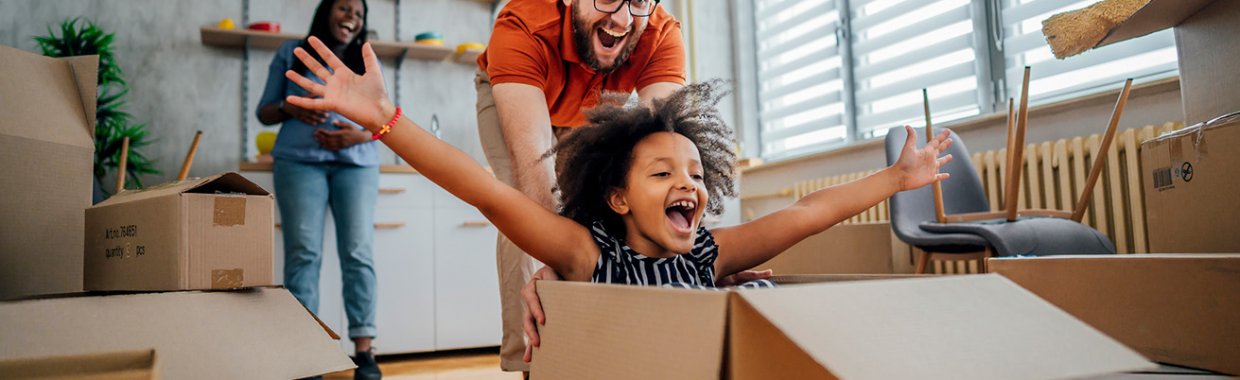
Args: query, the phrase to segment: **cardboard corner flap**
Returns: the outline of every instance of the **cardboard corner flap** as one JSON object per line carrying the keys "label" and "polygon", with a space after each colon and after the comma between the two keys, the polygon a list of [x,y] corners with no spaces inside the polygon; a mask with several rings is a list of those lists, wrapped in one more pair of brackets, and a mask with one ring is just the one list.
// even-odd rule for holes
{"label": "cardboard corner flap", "polygon": [[1240,254],[1142,254],[1106,256],[1064,256],[1033,258],[991,258],[988,265],[993,272],[1004,276],[1106,334],[1159,362],[1240,375],[1240,329],[1236,328],[1240,315]]}
{"label": "cardboard corner flap", "polygon": [[0,360],[153,348],[159,355],[160,376],[171,379],[217,379],[300,378],[354,368],[352,361],[287,290],[280,288],[256,288],[237,291],[195,291],[76,297],[0,303],[0,334],[6,343],[0,346]]}

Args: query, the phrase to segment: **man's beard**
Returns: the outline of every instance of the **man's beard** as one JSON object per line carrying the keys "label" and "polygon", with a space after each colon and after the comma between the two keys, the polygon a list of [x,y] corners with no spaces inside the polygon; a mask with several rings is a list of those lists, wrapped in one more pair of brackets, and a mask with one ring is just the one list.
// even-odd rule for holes
{"label": "man's beard", "polygon": [[[642,33],[635,20],[633,24],[634,30],[630,31],[624,46],[611,65],[603,67],[594,51],[591,33],[596,29],[608,23],[610,19],[605,19],[592,25],[586,25],[584,18],[579,13],[581,0],[576,0],[573,4],[572,20],[573,28],[573,38],[578,55],[591,69],[600,74],[609,74],[625,63],[632,52],[636,47]],[[626,8],[619,11],[628,11]]]}

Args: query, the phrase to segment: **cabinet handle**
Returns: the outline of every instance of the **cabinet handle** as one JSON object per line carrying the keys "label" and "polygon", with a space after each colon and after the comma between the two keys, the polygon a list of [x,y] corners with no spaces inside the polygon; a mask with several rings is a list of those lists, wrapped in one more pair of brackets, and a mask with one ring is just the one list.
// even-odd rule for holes
{"label": "cabinet handle", "polygon": [[403,193],[407,190],[404,188],[381,188],[378,190],[380,194],[398,194]]}
{"label": "cabinet handle", "polygon": [[484,227],[489,226],[492,224],[488,221],[483,220],[485,221],[466,221],[462,223],[462,227]]}
{"label": "cabinet handle", "polygon": [[[406,223],[398,222],[393,222],[389,223],[374,223],[374,229],[398,229],[404,227]],[[282,227],[281,223],[277,223],[274,225],[276,229],[281,229]]]}

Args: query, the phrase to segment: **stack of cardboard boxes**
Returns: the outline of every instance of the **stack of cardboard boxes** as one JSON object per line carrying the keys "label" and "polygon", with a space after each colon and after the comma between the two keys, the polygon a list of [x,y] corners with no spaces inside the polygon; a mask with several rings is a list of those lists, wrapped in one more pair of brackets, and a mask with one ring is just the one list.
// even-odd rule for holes
{"label": "stack of cardboard boxes", "polygon": [[0,45],[0,159],[6,166],[0,203],[6,214],[0,221],[0,301],[0,377],[45,378],[297,378],[352,368],[353,364],[333,340],[337,338],[284,289],[276,287],[272,271],[273,199],[266,191],[232,173],[121,193],[98,205],[91,206],[96,57],[51,59]]}

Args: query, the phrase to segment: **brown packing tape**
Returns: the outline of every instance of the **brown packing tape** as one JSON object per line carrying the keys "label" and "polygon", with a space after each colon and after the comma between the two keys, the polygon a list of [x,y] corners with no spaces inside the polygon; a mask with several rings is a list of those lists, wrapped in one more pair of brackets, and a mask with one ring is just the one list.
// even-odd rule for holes
{"label": "brown packing tape", "polygon": [[242,197],[219,196],[214,199],[213,222],[214,226],[241,226],[245,225],[246,198]]}
{"label": "brown packing tape", "polygon": [[244,281],[244,270],[239,268],[235,269],[218,269],[212,270],[211,277],[211,289],[225,289],[242,288]]}
{"label": "brown packing tape", "polygon": [[1181,162],[1183,154],[1182,151],[1183,149],[1181,141],[1171,141],[1168,143],[1169,159],[1170,163],[1174,166],[1179,162]]}

